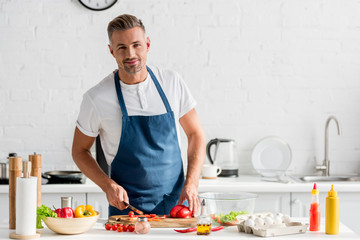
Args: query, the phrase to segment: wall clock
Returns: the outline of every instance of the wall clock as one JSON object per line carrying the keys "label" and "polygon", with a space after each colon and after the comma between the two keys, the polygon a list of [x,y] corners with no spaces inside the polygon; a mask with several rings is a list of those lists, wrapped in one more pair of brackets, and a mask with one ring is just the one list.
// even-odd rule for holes
{"label": "wall clock", "polygon": [[80,3],[85,7],[91,10],[98,11],[106,10],[107,9],[113,6],[117,1],[118,0],[79,0]]}

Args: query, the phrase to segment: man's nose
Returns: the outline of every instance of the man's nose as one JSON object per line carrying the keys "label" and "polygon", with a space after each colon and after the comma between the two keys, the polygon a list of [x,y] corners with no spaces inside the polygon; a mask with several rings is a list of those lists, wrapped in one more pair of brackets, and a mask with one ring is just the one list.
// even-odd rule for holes
{"label": "man's nose", "polygon": [[134,57],[135,56],[135,52],[134,48],[130,47],[127,49],[127,57],[130,58]]}

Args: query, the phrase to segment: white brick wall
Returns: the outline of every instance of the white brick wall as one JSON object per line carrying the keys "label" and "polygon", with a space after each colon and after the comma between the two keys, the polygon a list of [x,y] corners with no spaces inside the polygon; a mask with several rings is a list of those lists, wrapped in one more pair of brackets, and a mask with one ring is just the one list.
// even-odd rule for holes
{"label": "white brick wall", "polygon": [[337,116],[343,128],[343,136],[337,137],[333,122],[330,129],[330,156],[332,163],[332,173],[360,172],[360,2],[356,0],[271,0],[185,0],[179,1],[163,0],[121,0],[111,9],[101,12],[93,12],[82,7],[77,1],[48,0],[0,0],[0,159],[4,159],[9,152],[16,152],[25,157],[35,151],[43,155],[45,170],[74,168],[70,153],[74,127],[83,93],[117,67],[108,51],[106,28],[108,22],[119,14],[128,13],[136,15],[144,21],[152,43],[149,59],[150,63],[179,71],[198,100],[197,110],[206,133],[207,140],[217,137],[236,139],[237,153],[242,173],[253,171],[250,158],[252,148],[257,141],[265,136],[274,135],[284,138],[292,147],[293,159],[290,169],[292,173],[312,173],[316,160],[321,163],[324,153],[324,127],[327,117],[332,114]]}

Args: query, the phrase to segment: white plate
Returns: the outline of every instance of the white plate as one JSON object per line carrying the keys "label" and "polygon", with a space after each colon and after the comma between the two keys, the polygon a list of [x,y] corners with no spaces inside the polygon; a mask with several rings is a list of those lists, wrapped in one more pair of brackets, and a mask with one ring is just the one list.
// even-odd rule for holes
{"label": "white plate", "polygon": [[276,177],[282,174],[287,170],[290,165],[292,156],[290,147],[285,141],[277,137],[266,137],[258,142],[253,149],[252,154],[252,163],[255,170],[260,174],[265,177]]}

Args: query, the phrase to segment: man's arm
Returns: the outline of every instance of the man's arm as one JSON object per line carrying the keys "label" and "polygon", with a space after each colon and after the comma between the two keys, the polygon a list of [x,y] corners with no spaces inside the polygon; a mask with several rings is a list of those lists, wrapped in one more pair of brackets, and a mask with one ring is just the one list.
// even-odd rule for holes
{"label": "man's arm", "polygon": [[188,142],[188,149],[187,154],[188,162],[186,178],[185,183],[180,196],[178,204],[182,204],[186,200],[188,200],[190,210],[193,211],[193,214],[197,214],[199,209],[198,192],[199,176],[200,178],[201,171],[205,158],[205,136],[195,109],[193,109],[180,118],[180,123],[185,132],[187,136]]}
{"label": "man's arm", "polygon": [[89,178],[103,190],[106,194],[109,204],[120,209],[121,210],[125,208],[123,201],[128,201],[127,191],[120,186],[114,181],[107,176],[101,169],[94,158],[91,156],[90,149],[94,142],[96,138],[87,136],[81,132],[77,127],[75,130],[72,149],[72,154],[74,161],[80,170]]}

